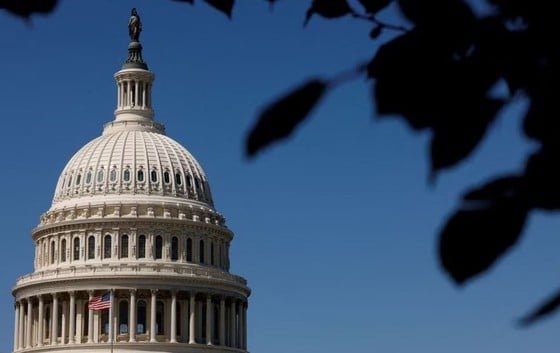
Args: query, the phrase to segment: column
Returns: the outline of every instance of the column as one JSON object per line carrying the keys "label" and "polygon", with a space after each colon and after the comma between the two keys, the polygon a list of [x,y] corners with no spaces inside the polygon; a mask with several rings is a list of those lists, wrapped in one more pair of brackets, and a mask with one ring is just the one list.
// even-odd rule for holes
{"label": "column", "polygon": [[[94,330],[93,323],[93,310],[92,310],[88,308],[88,338],[87,343],[93,343]],[[93,291],[89,291],[89,300],[90,302],[93,298]]]}
{"label": "column", "polygon": [[235,299],[232,298],[232,299],[230,307],[230,347],[236,348],[236,304]]}
{"label": "column", "polygon": [[31,343],[32,323],[32,303],[31,298],[27,298],[27,315],[26,319],[27,319],[26,323],[25,338],[25,347],[27,348],[31,348]]}
{"label": "column", "polygon": [[243,307],[242,312],[242,323],[243,321],[242,330],[242,344],[241,348],[245,350],[247,349],[247,307],[248,303],[246,302]]}
{"label": "column", "polygon": [[38,317],[37,340],[37,344],[38,348],[43,346],[44,334],[44,300],[41,294],[38,297],[39,302],[38,307]]}
{"label": "column", "polygon": [[196,343],[195,338],[195,332],[196,334],[195,327],[196,323],[195,316],[196,305],[195,298],[195,293],[191,291],[190,295],[189,312],[189,344],[193,344]]}
{"label": "column", "polygon": [[177,299],[177,295],[176,291],[173,290],[171,294],[172,294],[171,303],[171,324],[170,333],[171,331],[170,341],[171,343],[175,343],[177,342],[176,338],[177,334],[176,329],[176,324],[177,316],[176,318]]}
{"label": "column", "polygon": [[151,312],[150,323],[150,342],[156,342],[156,294],[157,290],[152,290],[151,293],[151,304],[150,308]]}
{"label": "column", "polygon": [[142,92],[142,108],[144,109],[146,106],[146,84],[144,81],[142,84],[143,87]]}
{"label": "column", "polygon": [[84,326],[84,300],[80,299],[76,301],[77,306],[75,323],[75,337],[76,335],[75,343],[81,344],[82,342],[82,338]]}
{"label": "column", "polygon": [[57,343],[58,314],[58,298],[57,293],[53,293],[55,294],[52,294],[53,298],[52,311],[52,318],[51,323],[52,321],[51,332],[51,345],[56,345]]}
{"label": "column", "polygon": [[74,344],[75,342],[75,331],[76,333],[75,326],[76,321],[75,304],[75,292],[71,290],[70,294],[69,311],[69,334],[68,332],[69,338],[68,343],[70,344]]}
{"label": "column", "polygon": [[243,303],[241,300],[237,302],[237,314],[238,318],[237,333],[237,348],[242,348],[242,336],[243,324],[242,319]]}
{"label": "column", "polygon": [[18,302],[16,301],[14,305],[15,312],[14,317],[14,351],[17,351],[19,347],[19,320],[20,306]]}
{"label": "column", "polygon": [[117,108],[120,109],[121,107],[121,83],[119,82],[117,82]]}
{"label": "column", "polygon": [[129,342],[136,342],[136,333],[137,329],[136,314],[136,291],[137,290],[134,289],[130,290],[129,311]]}
{"label": "column", "polygon": [[212,338],[213,334],[212,329],[213,307],[210,293],[207,294],[206,303],[206,344],[208,345],[212,345]]}
{"label": "column", "polygon": [[19,316],[18,323],[18,345],[19,349],[23,349],[24,347],[24,343],[25,327],[24,322],[25,324],[25,309],[23,305],[23,302],[20,302]]}
{"label": "column", "polygon": [[135,106],[138,106],[139,98],[138,100],[139,96],[139,87],[138,80],[135,80],[135,90],[134,95],[135,93],[135,98],[134,103],[135,101]]}
{"label": "column", "polygon": [[[114,318],[114,291],[112,288],[110,291],[110,305],[108,319],[108,343],[112,343],[114,339],[114,323],[115,325]],[[113,241],[110,242],[113,244]]]}
{"label": "column", "polygon": [[66,337],[67,333],[66,330],[66,326],[68,321],[67,316],[68,318],[68,310],[67,303],[66,301],[62,301],[62,312],[61,321],[62,319],[61,326],[61,344],[65,344],[66,342]]}
{"label": "column", "polygon": [[226,345],[225,344],[225,297],[221,295],[220,300],[220,307],[219,328],[219,344],[222,346]]}

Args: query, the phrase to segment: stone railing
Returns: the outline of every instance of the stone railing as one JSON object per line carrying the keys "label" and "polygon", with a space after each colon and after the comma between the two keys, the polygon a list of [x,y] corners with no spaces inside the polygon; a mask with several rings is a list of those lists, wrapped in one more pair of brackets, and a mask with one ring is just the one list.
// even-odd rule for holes
{"label": "stone railing", "polygon": [[106,265],[102,266],[88,265],[77,267],[71,266],[67,268],[62,268],[35,272],[22,276],[17,279],[16,286],[26,285],[47,280],[66,279],[78,277],[82,278],[97,277],[105,275],[126,276],[169,276],[202,278],[222,280],[244,285],[248,284],[244,278],[217,269],[192,266],[169,266],[158,264],[121,264],[116,266]]}

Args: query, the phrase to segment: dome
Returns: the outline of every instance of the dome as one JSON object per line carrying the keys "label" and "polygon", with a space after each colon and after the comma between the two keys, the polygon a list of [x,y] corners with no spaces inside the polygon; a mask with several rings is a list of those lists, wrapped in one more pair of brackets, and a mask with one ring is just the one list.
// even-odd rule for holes
{"label": "dome", "polygon": [[133,128],[129,122],[127,129],[118,129],[111,123],[106,126],[104,135],[89,142],[76,153],[67,164],[60,175],[54,196],[51,210],[77,206],[95,202],[101,199],[105,201],[113,195],[121,201],[133,200],[138,201],[147,195],[164,197],[168,201],[203,203],[207,206],[214,207],[207,178],[200,165],[190,153],[177,142],[154,129]]}

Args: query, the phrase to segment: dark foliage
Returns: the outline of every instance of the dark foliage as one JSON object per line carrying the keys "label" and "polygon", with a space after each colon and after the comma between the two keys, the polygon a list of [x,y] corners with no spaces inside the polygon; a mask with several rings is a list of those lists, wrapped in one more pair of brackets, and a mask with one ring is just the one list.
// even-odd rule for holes
{"label": "dark foliage", "polygon": [[[482,0],[495,8],[489,15],[477,15],[466,0],[358,0],[362,7],[357,11],[345,0],[308,0],[310,5],[305,15],[305,25],[315,14],[327,20],[351,15],[358,20],[368,20],[372,26],[368,36],[376,40],[384,30],[398,30],[400,35],[382,45],[375,55],[355,71],[356,76],[366,75],[372,83],[372,99],[379,115],[400,116],[413,130],[426,130],[432,133],[430,153],[432,176],[444,169],[453,167],[468,158],[480,143],[500,110],[509,101],[491,98],[488,91],[500,80],[506,82],[512,97],[522,93],[530,99],[530,107],[524,118],[523,131],[526,137],[538,143],[541,148],[528,158],[525,168],[515,175],[498,178],[465,193],[461,207],[446,221],[440,233],[439,256],[442,267],[457,284],[464,283],[489,269],[520,240],[527,215],[534,209],[560,210],[560,172],[556,165],[560,159],[560,109],[555,100],[560,96],[560,49],[556,35],[557,12],[555,2],[542,0]],[[246,155],[252,157],[275,141],[287,138],[320,101],[327,89],[342,83],[346,79],[320,80],[309,80],[263,110],[246,139]],[[0,7],[25,19],[36,13],[49,13],[57,6],[57,0],[32,1],[0,0]],[[382,22],[377,18],[378,12],[393,3],[413,25],[410,29]],[[551,313],[560,306],[560,291],[521,320],[521,325],[527,325]],[[230,18],[235,0],[203,0]],[[264,0],[272,5],[280,0]],[[191,3],[195,0],[175,0]]]}

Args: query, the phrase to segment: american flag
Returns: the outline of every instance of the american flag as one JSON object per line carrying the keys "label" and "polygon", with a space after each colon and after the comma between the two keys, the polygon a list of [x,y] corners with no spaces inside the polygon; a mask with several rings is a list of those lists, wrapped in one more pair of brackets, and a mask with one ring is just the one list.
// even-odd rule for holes
{"label": "american flag", "polygon": [[110,293],[106,293],[102,295],[94,297],[90,300],[88,302],[88,309],[96,311],[97,310],[101,310],[110,309],[111,305],[110,297]]}

